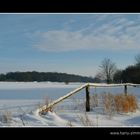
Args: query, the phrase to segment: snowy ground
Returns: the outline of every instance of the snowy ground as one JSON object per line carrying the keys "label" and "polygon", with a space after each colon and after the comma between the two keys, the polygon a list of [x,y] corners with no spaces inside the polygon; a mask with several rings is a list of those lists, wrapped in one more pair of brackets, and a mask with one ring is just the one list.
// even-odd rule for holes
{"label": "snowy ground", "polygon": [[[78,101],[72,98],[70,98],[56,106],[56,107],[53,112],[49,112],[45,115],[40,116],[37,111],[38,109],[44,102],[42,99],[37,100],[33,99],[32,100],[18,99],[13,100],[7,99],[0,99],[0,127],[10,126],[15,127],[25,127],[23,126],[32,127],[37,127],[35,126],[42,127],[58,127],[56,126],[63,127],[79,127],[83,126],[102,127],[133,127],[137,126],[140,127],[140,112],[139,108],[136,112],[130,113],[126,113],[120,114],[116,113],[111,115],[105,114],[103,112],[102,108],[98,107],[92,109],[91,112],[85,113],[85,107],[83,103],[83,99],[79,99]],[[8,89],[8,90],[20,88],[33,88],[37,87],[38,88],[42,88],[46,87],[46,83],[45,82],[40,84],[35,82],[31,83],[26,83],[22,82],[16,83],[0,82],[0,89]],[[54,87],[63,88],[68,85],[54,83]],[[70,84],[69,87],[77,88],[78,86],[82,84]],[[48,82],[47,87],[51,87],[53,88],[53,84]]]}
{"label": "snowy ground", "polygon": [[[40,116],[37,111],[40,103],[41,105],[41,100],[14,100],[10,101],[6,100],[4,101],[0,101],[0,127],[8,126],[21,127],[25,126],[30,127],[38,126],[43,127],[51,126],[54,127],[58,126],[61,127],[89,126],[96,127],[114,127],[118,126],[122,127],[129,126],[131,127],[136,126],[140,126],[140,112],[138,109],[137,111],[132,113],[114,114],[112,115],[104,114],[100,108],[93,109],[91,112],[86,113],[84,108],[83,107],[85,106],[79,105],[76,109],[76,104],[75,106],[74,103],[72,107],[72,101],[70,100],[66,101],[61,105],[60,105],[54,109],[54,112],[49,112],[45,115]],[[9,103],[9,108],[8,106]]]}
{"label": "snowy ground", "polygon": [[52,88],[65,88],[63,87],[70,88],[76,88],[83,84],[84,83],[71,83],[67,85],[65,83],[61,82],[62,83],[58,82],[38,82],[34,81],[36,82],[0,82],[0,89],[10,89],[8,90],[15,89],[28,89],[32,88],[30,89],[37,88],[49,88],[47,87]]}

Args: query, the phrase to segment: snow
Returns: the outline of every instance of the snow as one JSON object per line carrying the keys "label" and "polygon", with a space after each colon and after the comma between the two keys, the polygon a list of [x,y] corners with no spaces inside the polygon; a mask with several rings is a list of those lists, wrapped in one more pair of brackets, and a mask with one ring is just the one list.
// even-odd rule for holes
{"label": "snow", "polygon": [[[86,127],[86,125],[92,127],[127,127],[140,126],[140,109],[135,112],[119,114],[114,114],[111,116],[107,115],[109,114],[105,114],[99,109],[94,109],[90,112],[85,112],[85,110],[78,110],[74,109],[75,105],[71,106],[71,110],[70,108],[66,109],[67,107],[60,109],[60,106],[65,106],[66,103],[67,105],[69,101],[71,105],[72,101],[73,100],[68,100],[62,104],[52,112],[49,112],[45,115],[39,115],[38,111],[38,104],[42,102],[39,100],[8,100],[0,101],[0,127],[10,126],[19,127],[25,127],[23,126],[29,127],[33,127],[37,126],[42,127],[75,127],[79,127],[83,126]],[[2,119],[3,114],[8,111],[11,112],[10,122],[4,122]],[[86,123],[86,116],[89,121],[89,122]]]}
{"label": "snow", "polygon": [[[35,126],[42,127],[82,127],[80,126],[89,127],[87,126],[94,127],[140,127],[140,111],[138,108],[136,112],[124,113],[115,113],[110,116],[110,115],[103,113],[102,108],[94,108],[89,112],[85,112],[85,107],[82,103],[83,99],[78,99],[78,102],[73,101],[76,99],[69,98],[64,101],[56,106],[53,111],[54,112],[48,112],[47,114],[43,115],[39,115],[39,109],[40,105],[42,105],[44,101],[41,99],[35,100],[37,99],[31,99],[27,100],[23,99],[0,99],[0,127],[6,127],[4,126],[13,127],[37,127]],[[67,85],[63,83],[39,82],[41,83],[35,82],[0,82],[0,89],[9,89],[7,90],[16,89],[37,88],[42,88],[47,87],[58,88],[71,87],[75,88],[79,87],[83,84],[81,83],[71,83]]]}
{"label": "snow", "polygon": [[65,88],[63,87],[70,88],[76,88],[83,84],[84,83],[71,83],[66,85],[66,84],[62,82],[63,83],[55,82],[0,82],[0,89],[7,89],[11,90],[12,89],[23,89],[38,88],[52,88],[50,87],[57,88]]}

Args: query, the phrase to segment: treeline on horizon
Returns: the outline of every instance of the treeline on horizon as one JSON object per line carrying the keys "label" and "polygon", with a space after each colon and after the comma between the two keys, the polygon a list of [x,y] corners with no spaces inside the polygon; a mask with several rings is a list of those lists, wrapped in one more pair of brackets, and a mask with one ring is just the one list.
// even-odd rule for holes
{"label": "treeline on horizon", "polygon": [[140,65],[130,65],[132,66],[128,66],[126,69],[122,70],[119,70],[115,73],[114,78],[114,83],[129,83],[140,84]]}
{"label": "treeline on horizon", "polygon": [[139,54],[135,56],[135,59],[136,63],[132,65],[130,65],[124,69],[122,70],[117,70],[115,74],[114,75],[113,79],[114,83],[129,83],[140,84],[140,54]]}
{"label": "treeline on horizon", "polygon": [[139,54],[135,56],[135,63],[126,67],[127,68],[122,69],[122,70],[117,68],[116,63],[112,62],[112,60],[108,58],[104,58],[104,59],[101,63],[99,67],[100,68],[98,73],[96,75],[94,79],[94,80],[97,84],[98,81],[98,83],[105,82],[109,84],[112,83],[129,83],[140,84],[140,54]]}
{"label": "treeline on horizon", "polygon": [[64,73],[50,72],[39,72],[34,71],[30,72],[11,72],[4,74],[0,74],[0,81],[9,81],[28,82],[36,81],[41,82],[45,81],[56,82],[63,82],[67,83],[72,82],[93,82],[94,80],[93,78],[84,76],[77,75]]}
{"label": "treeline on horizon", "polygon": [[140,84],[140,54],[135,57],[136,63],[132,65],[127,66],[125,69],[121,70],[116,67],[116,64],[109,59],[106,58],[104,59],[99,67],[101,68],[100,70],[95,77],[90,77],[72,74],[63,73],[53,72],[39,72],[35,71],[19,72],[11,72],[4,74],[0,74],[0,81],[5,81],[30,82],[34,81],[41,82],[45,81],[56,82],[63,82],[67,83],[72,82],[89,82],[100,83],[105,82],[109,84],[110,83],[131,83]]}

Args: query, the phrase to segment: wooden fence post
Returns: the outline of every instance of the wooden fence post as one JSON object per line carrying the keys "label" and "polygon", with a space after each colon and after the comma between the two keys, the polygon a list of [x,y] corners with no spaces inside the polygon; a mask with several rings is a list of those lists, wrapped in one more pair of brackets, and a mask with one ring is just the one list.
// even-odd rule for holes
{"label": "wooden fence post", "polygon": [[86,88],[86,112],[89,112],[90,110],[90,100],[89,89],[89,85],[87,85]]}
{"label": "wooden fence post", "polygon": [[124,92],[126,96],[127,94],[127,85],[124,85]]}

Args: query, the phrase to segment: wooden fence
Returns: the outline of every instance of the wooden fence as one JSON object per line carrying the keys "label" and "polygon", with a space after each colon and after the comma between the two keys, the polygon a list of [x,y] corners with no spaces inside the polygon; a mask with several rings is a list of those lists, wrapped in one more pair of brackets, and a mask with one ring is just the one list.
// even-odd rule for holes
{"label": "wooden fence", "polygon": [[44,114],[51,110],[55,105],[61,102],[67,98],[75,94],[85,88],[86,96],[86,111],[89,112],[90,110],[90,94],[89,90],[90,86],[97,87],[116,87],[123,86],[124,88],[124,94],[127,95],[127,87],[130,86],[136,87],[140,87],[140,84],[125,83],[121,84],[100,84],[92,83],[88,83],[86,84],[85,84],[74,90],[61,97],[56,100],[55,100],[49,104],[47,105],[45,105],[40,108],[39,109],[39,114]]}

